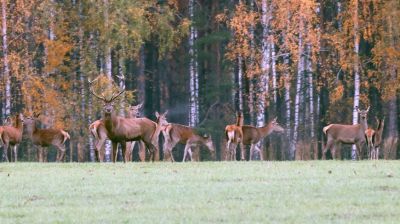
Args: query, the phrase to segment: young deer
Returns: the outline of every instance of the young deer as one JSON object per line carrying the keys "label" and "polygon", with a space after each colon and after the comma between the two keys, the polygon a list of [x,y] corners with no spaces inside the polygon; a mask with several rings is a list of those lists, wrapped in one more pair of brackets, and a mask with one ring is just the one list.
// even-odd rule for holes
{"label": "young deer", "polygon": [[51,145],[55,146],[58,150],[56,161],[58,162],[62,162],[64,158],[66,149],[64,144],[68,138],[70,140],[70,135],[65,131],[61,129],[52,129],[54,128],[43,129],[37,128],[36,124],[36,120],[39,115],[34,115],[34,117],[27,117],[24,121],[27,128],[27,131],[34,145],[38,147],[39,162],[43,162],[46,160],[43,158],[42,147],[47,147]]}
{"label": "young deer", "polygon": [[375,135],[375,131],[373,129],[369,128],[365,131],[365,135],[367,146],[367,155],[370,156],[371,159],[374,159],[375,155],[374,154],[375,150],[374,149]]}
{"label": "young deer", "polygon": [[[243,144],[246,145],[251,145],[250,149],[250,153],[249,160],[252,160],[253,155],[255,150],[258,150],[257,151],[260,155],[261,160],[263,160],[263,156],[260,149],[255,145],[273,132],[283,133],[284,129],[281,127],[277,121],[277,118],[275,118],[272,120],[266,125],[262,127],[256,127],[249,125],[244,125],[242,126],[243,136]],[[244,156],[244,149],[242,153]]]}
{"label": "young deer", "polygon": [[191,161],[192,161],[192,155],[191,146],[202,144],[208,148],[210,152],[214,153],[215,149],[212,140],[210,136],[201,136],[195,133],[194,129],[190,127],[178,124],[169,123],[166,125],[164,125],[163,133],[164,139],[164,155],[169,154],[173,163],[175,161],[172,153],[172,149],[178,144],[176,143],[185,144],[183,160],[184,163],[187,155],[188,153]]}
{"label": "young deer", "polygon": [[[89,129],[91,133],[95,139],[95,148],[97,152],[97,157],[98,161],[104,161],[104,150],[103,146],[107,138],[107,131],[102,120],[97,120],[90,124]],[[139,111],[144,103],[141,103],[141,104],[134,106],[133,105],[129,107],[129,110],[127,118],[137,118],[139,115]],[[127,142],[127,149],[124,156],[126,161],[131,161],[132,159],[132,151],[134,146],[134,142]],[[145,148],[144,144],[141,140],[140,143],[140,149],[139,154],[141,161],[144,161],[145,153]]]}
{"label": "young deer", "polygon": [[378,126],[375,132],[374,139],[374,145],[373,150],[371,153],[371,159],[374,159],[378,160],[379,158],[379,150],[382,143],[383,137],[384,122],[384,118],[382,119],[380,119],[376,118]]}
{"label": "young deer", "polygon": [[327,137],[327,142],[324,148],[323,153],[323,157],[325,158],[326,153],[330,148],[333,159],[335,159],[335,150],[337,143],[350,144],[356,144],[357,149],[356,154],[357,154],[357,158],[361,158],[362,148],[365,142],[365,131],[368,129],[367,118],[369,107],[365,110],[359,110],[357,106],[357,110],[360,116],[360,124],[351,125],[335,124],[331,124],[323,128],[323,132]]}
{"label": "young deer", "polygon": [[[158,138],[161,130],[161,126],[147,118],[126,118],[115,115],[113,103],[116,98],[122,94],[125,90],[122,90],[118,93],[112,93],[111,97],[107,98],[103,95],[99,95],[94,92],[92,88],[92,81],[90,84],[90,92],[96,97],[104,102],[103,110],[104,112],[104,116],[102,120],[104,124],[108,138],[112,141],[113,152],[112,159],[115,163],[116,161],[117,144],[120,143],[122,150],[122,154],[125,155],[126,147],[126,142],[133,141],[142,140],[151,153],[150,158],[151,156],[152,161],[158,160]],[[122,160],[126,161],[125,156]]]}
{"label": "young deer", "polygon": [[[5,157],[7,162],[9,161],[8,156],[8,150],[9,146],[13,146],[14,158],[14,162],[17,162],[18,154],[17,148],[18,144],[20,144],[22,140],[22,136],[24,119],[22,114],[21,113],[15,116],[15,126],[2,126],[0,129],[0,140],[2,141],[3,145],[3,149],[6,155]],[[10,154],[10,161],[12,161],[12,151]]]}
{"label": "young deer", "polygon": [[237,144],[240,144],[241,154],[241,160],[245,160],[244,152],[244,148],[242,140],[243,138],[242,125],[243,127],[243,117],[241,112],[238,112],[237,115],[236,120],[236,124],[228,125],[226,126],[225,130],[225,134],[227,142],[226,149],[226,160],[236,160],[236,152]]}

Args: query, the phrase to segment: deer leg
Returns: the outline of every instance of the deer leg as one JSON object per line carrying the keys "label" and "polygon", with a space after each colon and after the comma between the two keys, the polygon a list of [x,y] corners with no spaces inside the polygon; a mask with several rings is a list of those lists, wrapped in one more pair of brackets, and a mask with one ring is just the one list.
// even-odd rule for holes
{"label": "deer leg", "polygon": [[18,155],[17,150],[17,145],[14,145],[14,149],[13,147],[14,153],[14,162],[17,162],[18,159],[16,158],[18,158],[17,153]]}
{"label": "deer leg", "polygon": [[192,153],[192,147],[189,147],[188,152],[190,159],[191,162],[193,162]]}
{"label": "deer leg", "polygon": [[123,156],[123,162],[125,163],[127,161],[126,154],[127,153],[126,146],[126,142],[124,141],[119,144],[121,144],[122,156],[123,154],[122,158]]}
{"label": "deer leg", "polygon": [[115,163],[117,161],[118,151],[118,143],[116,142],[112,142],[112,161]]}
{"label": "deer leg", "polygon": [[60,145],[62,146],[57,146],[58,148],[59,153],[58,162],[63,162],[64,160],[65,152],[66,150],[64,145]]}
{"label": "deer leg", "polygon": [[8,143],[5,143],[4,146],[3,153],[5,156],[4,155],[6,162],[10,162],[10,161],[12,157],[11,156],[9,161],[9,149],[8,151],[9,146]]}
{"label": "deer leg", "polygon": [[228,140],[227,143],[225,151],[226,153],[225,158],[226,160],[230,160],[231,158],[229,157],[231,157],[230,153],[231,155],[230,146],[231,140]]}
{"label": "deer leg", "polygon": [[360,160],[362,160],[362,148],[360,143],[356,143],[356,158]]}
{"label": "deer leg", "polygon": [[253,158],[253,155],[255,147],[255,144],[251,144],[250,150],[250,154],[249,158],[250,162]]}
{"label": "deer leg", "polygon": [[185,162],[186,157],[189,149],[190,148],[190,144],[188,143],[186,143],[184,151],[184,154],[182,162]]}
{"label": "deer leg", "polygon": [[138,152],[140,161],[144,162],[146,157],[146,147],[143,141],[139,141],[139,150]]}
{"label": "deer leg", "polygon": [[244,146],[242,142],[239,143],[239,144],[241,152],[241,161],[245,161],[245,150]]}
{"label": "deer leg", "polygon": [[[334,142],[334,141],[328,139],[327,143],[324,148],[323,153],[323,159],[327,160],[326,159],[326,154],[328,150],[330,150]],[[332,153],[333,155],[332,150],[331,151],[331,155]],[[334,156],[332,155],[332,156],[333,158]]]}

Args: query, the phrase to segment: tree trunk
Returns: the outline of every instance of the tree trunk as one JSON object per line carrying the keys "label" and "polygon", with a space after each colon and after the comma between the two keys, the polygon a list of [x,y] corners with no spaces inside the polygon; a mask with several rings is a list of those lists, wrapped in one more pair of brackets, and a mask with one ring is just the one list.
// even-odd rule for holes
{"label": "tree trunk", "polygon": [[314,90],[313,73],[312,69],[311,50],[311,45],[307,45],[307,61],[306,67],[308,75],[308,84],[309,104],[309,116],[310,140],[311,152],[316,153],[315,142],[316,142],[315,138],[314,115]]}
{"label": "tree trunk", "polygon": [[[358,13],[358,0],[354,0],[354,6],[353,21],[354,25],[353,29],[354,39],[354,60],[353,65],[354,79],[354,92],[353,113],[353,124],[357,124],[358,122],[358,113],[356,108],[359,107],[360,91],[360,83],[359,62],[359,48],[360,38],[359,34]],[[352,159],[355,160],[356,158],[356,147],[354,144],[352,147]]]}
{"label": "tree trunk", "polygon": [[[7,5],[6,0],[2,0],[1,4],[2,4],[2,38],[3,64],[4,68],[3,73],[3,79],[5,82],[5,99],[3,107],[3,118],[7,118],[10,114],[11,110],[11,89],[10,72],[8,54],[7,30]],[[3,150],[3,159],[7,156],[4,152],[7,150]]]}
{"label": "tree trunk", "polygon": [[[197,125],[199,121],[199,110],[198,93],[199,87],[198,74],[198,70],[197,53],[195,47],[195,43],[197,36],[197,31],[193,24],[192,24],[190,28],[189,46],[190,66],[189,64],[190,80],[190,94],[189,117],[189,126],[193,127]],[[192,22],[194,20],[194,0],[189,0],[189,16]]]}
{"label": "tree trunk", "polygon": [[284,55],[285,75],[285,96],[286,116],[286,126],[285,124],[286,131],[285,129],[286,137],[286,142],[288,142],[290,143],[286,146],[289,146],[289,156],[290,158],[292,147],[293,149],[291,138],[291,104],[290,93],[291,81],[289,69],[289,57],[287,54],[285,57]]}
{"label": "tree trunk", "polygon": [[304,28],[303,24],[300,24],[299,37],[299,41],[298,45],[299,49],[297,75],[296,93],[295,100],[294,122],[293,135],[291,146],[290,155],[290,159],[295,159],[298,136],[300,115],[301,98],[302,92],[302,83],[303,81],[302,77],[304,73],[304,56],[303,31],[302,29]]}
{"label": "tree trunk", "polygon": [[[111,47],[110,47],[107,42],[105,46],[104,58],[105,62],[104,71],[106,76],[111,80],[112,80],[112,66],[111,51]],[[109,1],[107,0],[103,0],[104,6],[104,19],[106,32],[108,32],[109,26],[109,12],[108,14]],[[112,161],[112,155],[111,150],[112,152],[111,145],[111,141],[107,139],[105,142],[105,160],[108,162]]]}

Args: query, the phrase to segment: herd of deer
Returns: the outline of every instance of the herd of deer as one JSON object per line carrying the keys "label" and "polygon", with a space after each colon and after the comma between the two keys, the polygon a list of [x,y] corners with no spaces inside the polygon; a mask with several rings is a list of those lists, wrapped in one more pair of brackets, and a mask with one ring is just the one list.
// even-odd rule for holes
{"label": "herd of deer", "polygon": [[[192,146],[205,145],[212,154],[215,150],[211,137],[206,135],[201,136],[191,127],[167,122],[166,116],[168,111],[161,114],[156,111],[156,122],[144,117],[139,117],[139,111],[142,105],[130,106],[128,116],[124,117],[115,115],[113,104],[116,98],[122,94],[124,90],[112,93],[111,97],[106,97],[103,93],[99,95],[94,90],[90,81],[90,93],[104,102],[103,110],[104,116],[101,120],[97,120],[90,125],[89,129],[95,140],[96,157],[97,161],[104,161],[104,144],[107,138],[112,142],[112,153],[111,158],[114,163],[117,159],[117,147],[120,143],[124,162],[131,161],[135,141],[140,142],[139,153],[140,160],[144,162],[147,148],[151,161],[159,160],[159,152],[158,145],[160,132],[164,138],[163,152],[165,157],[169,156],[171,161],[175,161],[172,150],[178,143],[185,144],[183,162],[189,157],[192,162]],[[24,118],[23,114],[18,114],[15,118],[14,126],[10,124],[5,126],[0,126],[0,139],[8,162],[9,147],[14,147],[10,154],[10,161],[14,153],[14,161],[17,162],[17,146],[22,140],[23,124],[25,124],[28,134],[34,145],[38,147],[38,159],[40,163],[45,161],[43,148],[52,145],[57,148],[57,162],[63,161],[66,150],[64,144],[66,140],[71,138],[65,130],[51,128],[41,129],[37,127],[36,121],[40,114],[35,114]],[[367,120],[368,110],[361,110],[357,109],[360,115],[361,124],[351,125],[332,124],[324,127],[323,131],[327,137],[327,142],[323,151],[324,156],[330,148],[334,159],[337,143],[356,144],[358,156],[360,158],[362,146],[366,141],[371,159],[378,159],[379,151],[379,146],[382,141],[382,135],[384,120],[378,120],[378,127],[376,131],[368,129]],[[236,123],[225,127],[225,133],[227,142],[226,149],[226,160],[236,160],[236,149],[239,144],[241,151],[240,155],[241,160],[245,160],[245,150],[244,145],[251,145],[249,160],[253,158],[255,152],[259,153],[261,160],[263,160],[260,148],[257,144],[264,138],[275,131],[279,133],[285,132],[283,128],[279,125],[276,118],[263,127],[256,127],[249,125],[243,125],[243,115],[238,112]]]}

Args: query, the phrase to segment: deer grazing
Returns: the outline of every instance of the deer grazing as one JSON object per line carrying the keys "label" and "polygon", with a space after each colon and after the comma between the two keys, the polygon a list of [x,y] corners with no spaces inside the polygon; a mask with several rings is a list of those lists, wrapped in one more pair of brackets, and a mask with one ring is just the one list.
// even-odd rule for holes
{"label": "deer grazing", "polygon": [[36,124],[36,120],[39,116],[39,114],[35,114],[33,117],[29,117],[25,118],[24,122],[27,128],[27,131],[34,145],[38,146],[38,158],[39,162],[44,162],[45,160],[43,157],[42,147],[47,147],[51,145],[55,146],[58,150],[56,161],[61,163],[64,159],[66,149],[64,144],[68,138],[70,140],[70,135],[65,131],[61,129],[56,129],[52,128],[44,129],[37,128]]}
{"label": "deer grazing", "polygon": [[[107,138],[107,131],[102,120],[97,120],[90,124],[89,129],[91,133],[95,139],[95,148],[97,153],[96,153],[98,161],[104,161],[104,150],[103,146]],[[129,108],[129,110],[127,118],[137,118],[139,115],[139,111],[144,103],[142,103],[135,106],[131,105]],[[131,161],[132,159],[132,151],[134,147],[134,142],[127,142],[127,149],[124,156],[126,161]],[[144,143],[140,141],[140,149],[139,154],[141,161],[144,161],[145,157],[145,148]]]}
{"label": "deer grazing", "polygon": [[323,132],[327,137],[327,142],[323,150],[323,157],[326,158],[326,153],[330,148],[333,159],[335,159],[335,153],[337,143],[350,144],[356,144],[357,149],[356,154],[357,154],[357,158],[361,158],[362,148],[365,142],[365,131],[368,129],[367,118],[369,107],[365,110],[360,110],[357,106],[356,109],[360,116],[360,124],[351,125],[335,124],[331,124],[323,128]]}
{"label": "deer grazing", "polygon": [[214,153],[215,149],[211,137],[206,135],[205,136],[201,136],[195,133],[194,129],[190,127],[183,125],[171,123],[166,124],[168,125],[164,125],[163,134],[165,142],[164,143],[164,155],[169,154],[173,163],[175,160],[172,153],[172,149],[178,144],[176,143],[185,144],[184,154],[183,159],[184,163],[188,154],[191,162],[193,160],[191,147],[201,144],[205,145],[209,150],[210,152]]}
{"label": "deer grazing", "polygon": [[[284,132],[284,128],[280,126],[278,122],[277,123],[277,118],[275,118],[272,120],[266,125],[262,127],[256,127],[249,125],[244,125],[242,126],[243,136],[243,144],[246,145],[251,145],[250,149],[250,153],[249,160],[253,160],[252,159],[255,149],[260,155],[260,159],[263,160],[263,156],[260,149],[255,145],[273,132],[283,133]],[[244,151],[241,153],[244,154]]]}
{"label": "deer grazing", "polygon": [[[13,146],[14,162],[17,162],[18,155],[17,146],[21,143],[22,137],[24,119],[22,114],[21,113],[15,116],[15,126],[2,126],[0,129],[0,140],[2,141],[3,145],[3,149],[6,155],[5,157],[7,162],[9,161],[8,156],[8,150],[9,146]],[[10,154],[10,161],[12,161],[12,151]]]}
{"label": "deer grazing", "polygon": [[245,153],[243,143],[242,141],[243,137],[242,127],[243,125],[243,117],[241,112],[238,112],[237,115],[236,120],[236,124],[228,125],[225,128],[225,134],[227,142],[226,149],[226,159],[229,160],[236,160],[236,152],[237,144],[240,144],[241,154],[241,160],[245,160]]}
{"label": "deer grazing", "polygon": [[[150,157],[153,162],[156,158],[158,161],[158,138],[161,130],[161,126],[147,118],[128,118],[122,117],[115,115],[113,103],[116,98],[122,94],[125,90],[122,90],[117,93],[112,93],[111,97],[107,98],[102,94],[101,96],[94,92],[92,88],[92,82],[90,82],[90,92],[97,98],[104,102],[103,110],[104,114],[102,121],[106,130],[107,136],[112,142],[113,152],[112,158],[113,162],[116,162],[117,143],[121,143],[122,154],[125,155],[126,147],[126,142],[139,140],[143,141],[146,146],[150,152]],[[165,114],[160,115],[156,113],[160,117],[165,117]],[[164,119],[157,119],[161,123]],[[124,156],[123,160],[126,161],[125,156]]]}
{"label": "deer grazing", "polygon": [[373,137],[373,144],[371,152],[371,159],[379,160],[379,150],[382,143],[383,137],[384,119],[385,118],[381,119],[376,118],[377,122],[378,125]]}

